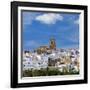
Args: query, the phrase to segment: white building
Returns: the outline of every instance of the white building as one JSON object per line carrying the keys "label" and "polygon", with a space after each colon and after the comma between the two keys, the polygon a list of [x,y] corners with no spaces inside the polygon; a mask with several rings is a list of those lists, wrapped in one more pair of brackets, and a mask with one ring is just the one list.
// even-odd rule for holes
{"label": "white building", "polygon": [[63,50],[63,52],[62,52],[59,50],[55,51],[54,49],[51,54],[38,54],[35,52],[36,53],[31,53],[29,52],[23,53],[23,70],[29,70],[34,69],[38,69],[38,70],[42,68],[47,68],[48,66],[48,58],[52,58],[52,60],[57,60],[55,59],[60,58],[62,61],[62,57],[65,56],[71,56],[71,61],[72,61],[71,65],[70,63],[66,65],[66,64],[61,65],[58,61],[55,65],[55,67],[56,67],[60,69],[62,72],[63,67],[70,68],[74,68],[78,70],[76,65],[74,63],[77,59],[78,61],[79,53],[76,53],[76,51],[79,52],[79,50],[77,49],[70,49],[72,50],[68,49],[67,50]]}

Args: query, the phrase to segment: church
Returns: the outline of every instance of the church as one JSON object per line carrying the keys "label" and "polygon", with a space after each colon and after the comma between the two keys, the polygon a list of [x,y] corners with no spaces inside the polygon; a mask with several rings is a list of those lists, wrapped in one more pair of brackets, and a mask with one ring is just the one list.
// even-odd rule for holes
{"label": "church", "polygon": [[51,38],[49,44],[49,46],[39,46],[41,47],[37,48],[36,52],[39,54],[46,53],[50,52],[49,53],[53,50],[56,50],[56,42],[54,38]]}

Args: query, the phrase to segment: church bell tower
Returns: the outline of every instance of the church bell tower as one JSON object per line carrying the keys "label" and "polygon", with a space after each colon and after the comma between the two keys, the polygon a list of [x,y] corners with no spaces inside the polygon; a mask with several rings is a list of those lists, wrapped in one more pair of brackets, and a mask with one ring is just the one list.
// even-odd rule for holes
{"label": "church bell tower", "polygon": [[54,38],[51,38],[50,41],[50,49],[55,50],[56,50],[56,43]]}

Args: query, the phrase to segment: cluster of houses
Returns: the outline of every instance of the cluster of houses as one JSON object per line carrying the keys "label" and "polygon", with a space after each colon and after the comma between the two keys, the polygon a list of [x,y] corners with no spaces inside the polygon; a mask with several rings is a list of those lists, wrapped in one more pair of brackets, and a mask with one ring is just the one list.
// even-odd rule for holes
{"label": "cluster of houses", "polygon": [[35,69],[40,70],[42,68],[52,67],[57,68],[61,71],[64,69],[62,68],[67,68],[67,70],[74,69],[72,70],[79,71],[79,50],[77,49],[66,49],[68,50],[64,49],[63,50],[61,49],[58,50],[52,50],[52,52],[48,54],[46,53],[39,54],[36,52],[32,52],[34,53],[27,51],[26,50],[23,54],[23,70],[28,70]]}
{"label": "cluster of houses", "polygon": [[23,71],[28,70],[35,69],[40,70],[42,68],[48,68],[46,67],[52,68],[56,68],[62,72],[64,69],[67,69],[68,73],[71,68],[73,71],[79,71],[79,66],[80,68],[79,63],[79,56],[80,58],[79,53],[80,55],[79,49],[75,48],[77,49],[58,49],[56,48],[56,44],[54,39],[51,39],[49,48],[48,46],[42,46],[33,52],[28,51],[24,51],[23,54]]}

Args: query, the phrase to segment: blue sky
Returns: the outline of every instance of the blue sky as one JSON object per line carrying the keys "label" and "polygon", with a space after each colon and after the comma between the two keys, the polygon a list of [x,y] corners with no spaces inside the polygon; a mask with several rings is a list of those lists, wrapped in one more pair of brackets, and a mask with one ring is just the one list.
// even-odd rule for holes
{"label": "blue sky", "polygon": [[22,23],[23,27],[22,25],[23,35],[22,33],[23,37],[23,49],[26,50],[33,50],[40,46],[45,45],[49,45],[49,41],[51,37],[55,38],[56,42],[57,49],[58,48],[78,48],[79,46],[79,15],[81,14],[68,13],[59,12],[61,13],[55,13],[39,12],[23,11],[22,14]]}

